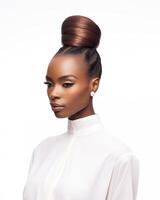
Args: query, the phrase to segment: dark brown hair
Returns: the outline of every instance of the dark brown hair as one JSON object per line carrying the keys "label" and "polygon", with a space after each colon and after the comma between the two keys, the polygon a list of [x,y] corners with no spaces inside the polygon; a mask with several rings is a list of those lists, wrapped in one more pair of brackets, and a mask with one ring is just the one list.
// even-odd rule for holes
{"label": "dark brown hair", "polygon": [[67,17],[64,21],[63,21],[61,29],[62,39],[61,41],[63,46],[59,49],[55,55],[56,56],[61,54],[66,55],[66,54],[70,54],[74,55],[79,54],[83,56],[88,66],[88,74],[90,78],[94,77],[98,77],[101,78],[102,71],[101,60],[99,54],[96,49],[98,47],[100,40],[101,35],[101,31],[97,24],[93,21],[87,17],[79,15],[75,15]]}

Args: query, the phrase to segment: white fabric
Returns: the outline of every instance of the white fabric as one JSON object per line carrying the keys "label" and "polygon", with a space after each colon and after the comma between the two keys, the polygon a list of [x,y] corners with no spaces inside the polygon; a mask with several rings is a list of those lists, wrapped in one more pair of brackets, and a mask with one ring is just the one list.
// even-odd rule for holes
{"label": "white fabric", "polygon": [[24,188],[23,195],[23,200],[136,200],[139,174],[139,160],[132,152],[129,146],[114,136],[110,134],[105,130],[101,120],[99,114],[95,113],[96,114],[74,120],[68,120],[68,126],[66,131],[62,134],[48,137],[41,142],[34,148],[29,168],[28,175]]}

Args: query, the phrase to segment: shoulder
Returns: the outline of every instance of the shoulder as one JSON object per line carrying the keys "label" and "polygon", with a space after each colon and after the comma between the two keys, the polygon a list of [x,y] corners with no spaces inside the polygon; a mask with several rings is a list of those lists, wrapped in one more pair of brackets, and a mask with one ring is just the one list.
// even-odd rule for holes
{"label": "shoulder", "polygon": [[134,166],[132,167],[138,168],[139,164],[139,159],[135,154],[133,149],[125,142],[121,139],[111,134],[108,134],[108,141],[110,145],[111,151],[114,156],[116,162],[116,166],[121,167],[130,166]]}
{"label": "shoulder", "polygon": [[40,141],[35,147],[36,148],[34,148],[36,152],[41,152],[39,151],[43,152],[48,151],[53,148],[54,148],[55,144],[64,137],[65,137],[66,134],[65,133],[61,133],[63,134],[49,136]]}
{"label": "shoulder", "polygon": [[117,158],[116,162],[116,166],[120,167],[131,166],[137,168],[139,165],[139,160],[137,156],[132,152],[127,152],[122,154]]}
{"label": "shoulder", "polygon": [[135,171],[135,173],[138,173],[139,164],[140,162],[138,156],[136,156],[133,149],[125,142],[121,139],[110,133],[105,133],[104,140],[108,144],[105,146],[108,146],[109,152],[112,158],[114,158],[115,166],[118,170],[125,169],[129,169],[129,168]]}
{"label": "shoulder", "polygon": [[115,158],[119,158],[122,155],[133,155],[133,151],[129,145],[121,139],[110,133],[105,130],[103,134],[102,135],[101,140],[102,144],[105,148],[107,151],[108,152],[114,156]]}
{"label": "shoulder", "polygon": [[138,182],[140,168],[140,164],[139,160],[137,156],[131,152],[126,152],[119,156],[115,162],[113,170],[113,173],[115,177],[115,180],[117,180],[121,181],[123,176],[126,181],[130,181],[132,179],[133,184],[134,188],[137,184]]}

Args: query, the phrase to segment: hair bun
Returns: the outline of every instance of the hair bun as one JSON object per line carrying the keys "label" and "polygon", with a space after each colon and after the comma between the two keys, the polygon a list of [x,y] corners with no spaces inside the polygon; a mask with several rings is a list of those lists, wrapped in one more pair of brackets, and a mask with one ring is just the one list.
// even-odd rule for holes
{"label": "hair bun", "polygon": [[79,15],[73,15],[68,17],[63,21],[61,29],[62,39],[62,45],[65,46],[73,46],[84,47],[97,48],[99,44],[101,35],[101,31],[97,24],[93,21],[87,17]]}

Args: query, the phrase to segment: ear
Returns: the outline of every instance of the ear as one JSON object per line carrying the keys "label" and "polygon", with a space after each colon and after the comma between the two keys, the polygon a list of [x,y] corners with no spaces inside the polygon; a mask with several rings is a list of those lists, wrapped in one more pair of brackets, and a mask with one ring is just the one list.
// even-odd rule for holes
{"label": "ear", "polygon": [[90,93],[92,91],[96,92],[99,86],[100,78],[98,77],[94,77],[96,78],[92,78],[90,82]]}

